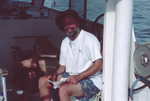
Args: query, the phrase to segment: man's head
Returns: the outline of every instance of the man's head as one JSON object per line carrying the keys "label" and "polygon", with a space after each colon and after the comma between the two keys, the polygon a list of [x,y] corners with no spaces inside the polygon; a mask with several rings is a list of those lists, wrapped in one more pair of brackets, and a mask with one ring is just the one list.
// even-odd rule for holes
{"label": "man's head", "polygon": [[71,9],[67,10],[63,12],[60,12],[56,17],[55,21],[57,26],[66,33],[66,34],[70,39],[74,39],[80,31],[82,26],[83,26],[84,22],[84,20],[79,16],[77,12]]}

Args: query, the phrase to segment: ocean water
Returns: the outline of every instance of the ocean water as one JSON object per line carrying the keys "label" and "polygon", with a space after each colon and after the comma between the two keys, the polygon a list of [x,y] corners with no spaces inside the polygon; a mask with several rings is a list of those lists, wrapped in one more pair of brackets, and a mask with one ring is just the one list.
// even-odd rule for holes
{"label": "ocean water", "polygon": [[[146,43],[150,43],[150,0],[134,0],[133,18],[133,23],[135,34],[137,45],[141,45]],[[104,11],[104,0],[87,0],[87,15],[88,15],[87,19],[89,19],[93,21],[95,20],[95,19],[98,15],[103,13]],[[68,8],[68,5],[64,5],[69,1],[67,0],[51,0],[51,3],[50,1],[49,3],[50,0],[45,0],[45,4],[46,6],[54,8],[60,10],[64,10]],[[62,7],[60,8],[56,5],[63,5],[64,6],[60,6]],[[94,9],[94,12],[90,10],[91,8]],[[56,4],[54,7],[54,1]],[[76,0],[75,1],[76,3]]]}
{"label": "ocean water", "polygon": [[[133,23],[137,45],[141,45],[146,43],[150,43],[150,5],[149,7],[150,3],[150,0],[134,0],[134,4],[133,17]],[[104,13],[104,0],[87,0],[87,15],[88,15],[87,19],[91,19],[89,20],[94,21],[98,15]],[[45,0],[45,2],[44,6],[45,6],[56,9],[62,11],[68,9],[69,5],[68,4],[69,0]],[[80,12],[80,11],[83,12],[76,6],[81,6],[81,7],[83,6],[81,2],[85,0],[79,0],[78,3],[79,1],[78,5],[73,5],[76,10]],[[103,23],[103,19],[98,22]],[[72,0],[73,2],[77,2],[77,0]],[[94,9],[94,11],[91,11],[91,9]],[[25,0],[21,0],[19,1],[23,1]],[[31,0],[27,0],[25,1],[29,1]]]}
{"label": "ocean water", "polygon": [[136,41],[137,39],[137,44],[139,45],[147,43],[150,43],[150,0],[134,0],[134,5],[133,18],[133,22],[135,31]]}

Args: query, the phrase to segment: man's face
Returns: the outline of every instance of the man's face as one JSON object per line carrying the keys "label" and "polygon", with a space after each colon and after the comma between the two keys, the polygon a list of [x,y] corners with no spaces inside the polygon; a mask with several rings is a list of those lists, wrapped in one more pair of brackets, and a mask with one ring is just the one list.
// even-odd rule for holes
{"label": "man's face", "polygon": [[67,36],[72,40],[74,40],[78,34],[80,30],[78,24],[79,26],[79,21],[76,21],[73,16],[66,16],[63,21],[64,23],[64,30]]}

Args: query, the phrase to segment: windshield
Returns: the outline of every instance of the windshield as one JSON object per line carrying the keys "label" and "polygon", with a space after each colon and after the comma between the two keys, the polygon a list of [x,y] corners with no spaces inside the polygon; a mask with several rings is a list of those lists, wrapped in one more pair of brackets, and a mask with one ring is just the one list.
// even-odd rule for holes
{"label": "windshield", "polygon": [[[71,2],[71,8],[77,11],[78,13],[79,11],[80,17],[81,15],[84,19],[84,12],[85,14],[84,9],[85,5],[85,1],[87,1],[86,8],[86,19],[93,21],[101,14],[104,13],[104,0],[70,0]],[[45,6],[61,11],[63,11],[69,8],[69,0],[51,0],[51,3],[49,0],[45,0]]]}
{"label": "windshield", "polygon": [[[45,0],[44,5],[45,6],[49,8],[55,9],[56,10],[63,11],[69,9],[69,2],[71,2],[70,5],[71,3],[71,8],[77,11],[78,13],[79,11],[80,16],[89,20],[94,21],[100,14],[104,13],[104,0],[50,0]],[[32,2],[32,0],[31,0],[19,0],[17,1]],[[85,1],[86,1],[86,11],[84,11],[85,9]],[[97,22],[102,23],[101,21],[104,21],[102,20]],[[85,16],[86,13],[86,18]]]}

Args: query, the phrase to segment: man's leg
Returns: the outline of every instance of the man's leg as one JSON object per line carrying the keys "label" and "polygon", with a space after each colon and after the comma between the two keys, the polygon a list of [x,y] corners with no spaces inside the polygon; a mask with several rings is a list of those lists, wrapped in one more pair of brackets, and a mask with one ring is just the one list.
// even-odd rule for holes
{"label": "man's leg", "polygon": [[44,76],[40,78],[39,81],[39,92],[41,100],[42,101],[51,101],[51,93],[50,88],[52,87],[48,81],[47,83],[47,76]]}
{"label": "man's leg", "polygon": [[[82,88],[82,85],[80,83],[76,84],[65,83],[61,85],[59,89],[59,95],[60,101],[70,101],[70,96],[83,97],[84,95]],[[58,76],[57,78],[57,80],[59,76],[60,76],[60,78],[64,77],[62,78],[67,78],[69,75],[69,73],[65,72],[63,73],[62,74]]]}
{"label": "man's leg", "polygon": [[60,101],[70,101],[70,96],[80,97],[84,97],[84,94],[81,86],[80,83],[76,84],[77,85],[73,84],[65,83],[64,85],[63,83],[59,89],[59,93]]}
{"label": "man's leg", "polygon": [[83,101],[88,101],[88,99],[92,97],[100,91],[94,84],[90,79],[85,79],[81,80],[78,84],[72,84],[66,83],[62,85],[59,89],[59,91],[60,101],[70,101],[70,96],[75,96],[78,100]]}
{"label": "man's leg", "polygon": [[[51,101],[51,93],[50,89],[51,87],[50,83],[47,82],[47,76],[44,76],[39,79],[39,84],[38,82],[39,86],[39,92],[41,100],[42,101]],[[45,60],[39,60],[38,64],[39,63],[40,70],[45,73],[46,73],[46,65]]]}

